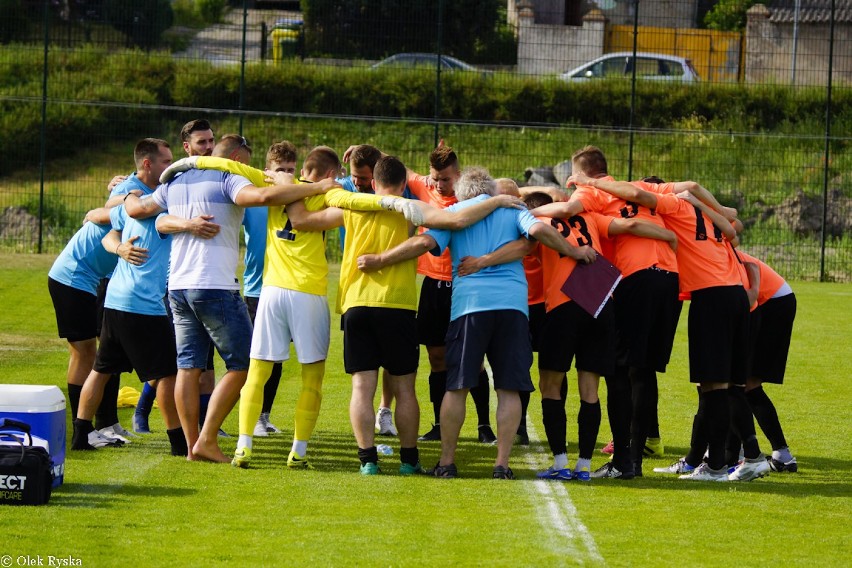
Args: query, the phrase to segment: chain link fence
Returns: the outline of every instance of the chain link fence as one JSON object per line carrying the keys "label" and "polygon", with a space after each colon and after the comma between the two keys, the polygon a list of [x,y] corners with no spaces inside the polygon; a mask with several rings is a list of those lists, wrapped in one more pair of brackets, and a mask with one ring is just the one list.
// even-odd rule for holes
{"label": "chain link fence", "polygon": [[[208,118],[217,136],[235,131],[249,137],[255,149],[253,165],[263,168],[265,147],[284,138],[295,143],[302,158],[313,145],[326,144],[342,153],[350,144],[369,143],[398,156],[415,171],[428,172],[428,154],[441,138],[456,149],[464,165],[480,165],[522,184],[564,184],[560,164],[582,145],[601,146],[617,180],[649,176],[701,182],[727,205],[737,207],[747,228],[741,245],[792,279],[852,281],[852,181],[852,3],[847,0],[791,0],[751,6],[738,24],[720,23],[723,3],[597,0],[593,3],[488,0],[384,2],[372,1],[235,2],[190,0],[100,1],[12,1],[0,29],[0,125],[0,250],[56,254],[79,225],[86,210],[103,204],[111,176],[133,171],[132,152],[136,140],[148,136],[168,139],[176,159],[184,155],[178,135],[181,125],[194,118]],[[329,257],[337,258],[335,236],[329,233]]]}

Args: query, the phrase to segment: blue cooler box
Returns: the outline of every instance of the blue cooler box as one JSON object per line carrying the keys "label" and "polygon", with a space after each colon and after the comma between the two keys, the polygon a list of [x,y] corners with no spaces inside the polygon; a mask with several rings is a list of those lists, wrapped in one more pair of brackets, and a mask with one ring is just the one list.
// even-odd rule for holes
{"label": "blue cooler box", "polygon": [[54,476],[53,488],[60,486],[64,480],[64,470],[66,439],[66,401],[62,392],[57,386],[31,385],[0,385],[0,418],[10,418],[30,424],[32,436],[47,440],[49,454],[52,460]]}

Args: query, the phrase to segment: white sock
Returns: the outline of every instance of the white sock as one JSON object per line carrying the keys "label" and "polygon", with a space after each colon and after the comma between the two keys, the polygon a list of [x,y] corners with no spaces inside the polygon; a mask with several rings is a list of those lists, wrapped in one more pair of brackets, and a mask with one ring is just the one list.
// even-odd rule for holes
{"label": "white sock", "polygon": [[245,448],[252,449],[253,445],[253,440],[252,436],[240,434],[238,438],[237,448]]}
{"label": "white sock", "polygon": [[307,451],[308,441],[293,440],[292,451],[296,453],[300,458],[305,456]]}
{"label": "white sock", "polygon": [[591,460],[589,459],[578,458],[575,467],[575,471],[590,470],[591,466]]}
{"label": "white sock", "polygon": [[562,453],[554,456],[554,469],[566,469],[568,466],[568,459],[566,453]]}

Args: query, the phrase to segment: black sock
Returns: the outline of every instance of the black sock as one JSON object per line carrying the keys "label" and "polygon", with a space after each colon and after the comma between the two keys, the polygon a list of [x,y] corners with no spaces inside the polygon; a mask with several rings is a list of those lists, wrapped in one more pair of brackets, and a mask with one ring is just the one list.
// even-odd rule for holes
{"label": "black sock", "polygon": [[208,408],[209,404],[212,394],[200,394],[199,399],[199,428],[202,428],[205,421]]}
{"label": "black sock", "polygon": [[592,459],[601,421],[601,406],[599,401],[592,403],[581,400],[577,419],[578,425],[578,435],[579,457],[583,459]]}
{"label": "black sock", "polygon": [[363,465],[367,463],[378,463],[378,455],[376,446],[372,446],[372,447],[364,449],[358,447],[358,456],[361,463]]}
{"label": "black sock", "polygon": [[95,430],[91,421],[75,418],[73,421],[73,428],[71,448],[76,450],[89,449],[93,449],[91,445],[88,442],[88,434]]}
{"label": "black sock", "polygon": [[707,434],[705,417],[706,409],[706,395],[699,390],[698,395],[698,409],[694,416],[690,444],[690,449],[685,458],[686,463],[694,468],[700,465],[704,458],[704,455],[707,449]]}
{"label": "black sock", "polygon": [[479,375],[479,380],[478,385],[470,389],[470,394],[474,402],[475,407],[478,419],[478,425],[490,425],[489,409],[490,403],[490,386],[487,372],[483,369]]}
{"label": "black sock", "polygon": [[430,401],[432,402],[435,419],[435,424],[440,424],[440,410],[444,395],[445,395],[447,386],[447,371],[434,371],[430,373],[429,378]]}
{"label": "black sock", "polygon": [[408,448],[400,447],[400,459],[401,463],[408,464],[412,466],[416,466],[419,462],[419,452],[418,447]]}
{"label": "black sock", "polygon": [[658,385],[658,381],[656,373],[653,369],[648,369],[648,391],[646,395],[648,398],[650,406],[649,426],[647,432],[647,437],[659,439],[661,436],[659,426],[658,404],[659,400]]}
{"label": "black sock", "polygon": [[746,397],[754,416],[763,432],[771,444],[772,450],[776,451],[788,447],[777,413],[776,408],[762,386],[746,392]]}
{"label": "black sock", "polygon": [[550,399],[542,399],[541,403],[542,407],[542,418],[546,437],[553,455],[557,455],[567,453],[566,438],[567,419],[564,405],[562,401]]}
{"label": "black sock", "polygon": [[564,408],[567,402],[568,390],[568,386],[567,373],[563,375],[562,380],[560,388],[560,399],[562,402]]}
{"label": "black sock", "polygon": [[78,411],[80,398],[82,389],[82,385],[75,385],[69,383],[67,386],[69,399],[69,403],[71,408],[72,420],[76,419]]}
{"label": "black sock", "polygon": [[519,395],[521,403],[521,418],[518,429],[518,434],[527,434],[527,415],[530,399],[531,393],[524,391],[519,391]]}
{"label": "black sock", "polygon": [[651,424],[654,419],[656,404],[656,374],[652,369],[636,368],[630,368],[629,372],[632,394],[631,447],[631,456],[633,463],[641,465],[643,458],[643,453],[646,440],[650,436]]}
{"label": "black sock", "polygon": [[103,396],[95,417],[95,427],[99,430],[113,425],[119,422],[117,410],[117,403],[120,386],[120,374],[112,374],[104,387]]}
{"label": "black sock", "polygon": [[608,415],[613,443],[613,466],[622,471],[632,470],[632,463],[630,453],[630,429],[632,414],[632,406],[630,382],[628,377],[627,368],[618,366],[614,375],[605,377],[607,392],[607,403]]}
{"label": "black sock", "polygon": [[742,442],[732,426],[729,430],[726,442],[725,457],[725,463],[729,466],[736,465],[739,461],[739,456],[742,446]]}
{"label": "black sock", "polygon": [[262,409],[261,410],[262,413],[270,413],[272,408],[279,385],[282,372],[282,363],[274,363],[271,374],[264,386]]}
{"label": "black sock", "polygon": [[182,427],[177,427],[179,428],[171,429],[166,431],[171,445],[171,455],[176,456],[186,456],[188,452],[186,439]]}
{"label": "black sock", "polygon": [[705,416],[708,451],[707,463],[711,469],[718,470],[725,467],[725,449],[728,431],[730,427],[730,408],[727,389],[711,390],[705,393],[706,407]]}
{"label": "black sock", "polygon": [[756,434],[752,412],[745,395],[744,387],[735,385],[728,388],[728,397],[730,408],[730,427],[741,441],[745,458],[754,459],[760,456],[760,450]]}

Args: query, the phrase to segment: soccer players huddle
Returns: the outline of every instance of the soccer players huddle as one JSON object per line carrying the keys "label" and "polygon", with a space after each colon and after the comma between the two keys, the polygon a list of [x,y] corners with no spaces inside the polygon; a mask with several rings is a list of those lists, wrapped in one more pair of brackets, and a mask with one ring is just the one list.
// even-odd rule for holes
{"label": "soccer players huddle", "polygon": [[[765,263],[738,250],[736,214],[696,182],[616,181],[608,174],[605,154],[591,145],[573,153],[569,190],[518,186],[479,167],[461,168],[456,153],[442,142],[430,155],[430,175],[420,175],[370,145],[351,146],[344,154],[353,177],[347,178],[336,151],[322,145],[308,152],[297,177],[295,147],[286,141],[270,145],[264,171],[248,166],[253,151],[244,136],[226,134],[216,145],[209,122],[190,121],[181,132],[187,157],[174,163],[168,142],[148,137],[135,145],[135,174],[114,179],[106,207],[94,210],[51,268],[48,281],[60,335],[69,341],[68,389],[74,421],[72,449],[84,450],[127,443],[134,435],[120,426],[115,411],[116,375],[134,370],[145,385],[134,418],[134,431],[146,432],[154,397],[159,403],[173,455],[250,467],[254,437],[280,431],[269,421],[272,402],[292,341],[301,367],[302,386],[296,404],[293,443],[286,465],[310,470],[307,448],[320,412],[331,322],[327,296],[326,230],[342,227],[346,232],[336,306],[344,336],[343,368],[353,377],[350,416],[362,475],[381,473],[375,433],[399,436],[399,474],[457,477],[456,450],[470,391],[477,410],[479,442],[496,444],[494,479],[514,479],[509,460],[514,443],[529,444],[526,415],[533,386],[530,369],[537,350],[543,427],[554,463],[537,478],[558,481],[640,477],[648,446],[662,454],[662,443],[647,443],[657,424],[657,373],[666,370],[683,301],[689,300],[689,374],[699,393],[689,453],[660,472],[703,481],[749,481],[773,471],[797,471],[775,409],[761,384],[782,383],[796,305],[791,287]],[[420,410],[415,388],[421,345],[426,345],[430,365],[429,391],[434,413],[433,429],[418,437]],[[579,379],[578,455],[572,468],[567,453],[567,374],[573,362]],[[612,458],[595,470],[591,464],[602,416],[598,394],[601,376],[606,382]],[[239,435],[232,458],[220,449],[221,425],[239,399]],[[422,467],[417,442],[441,441],[441,458],[431,470]],[[227,371],[208,395],[204,386],[214,345]],[[240,230],[245,231],[244,301],[237,276]],[[755,432],[754,417],[773,446],[770,457],[761,452]],[[489,390],[493,382],[497,400],[496,437],[489,421]],[[380,368],[383,372],[379,413],[374,406]],[[98,284],[104,281],[105,299],[99,309]],[[604,299],[589,309],[586,295]],[[416,274],[424,276],[418,301]]]}

